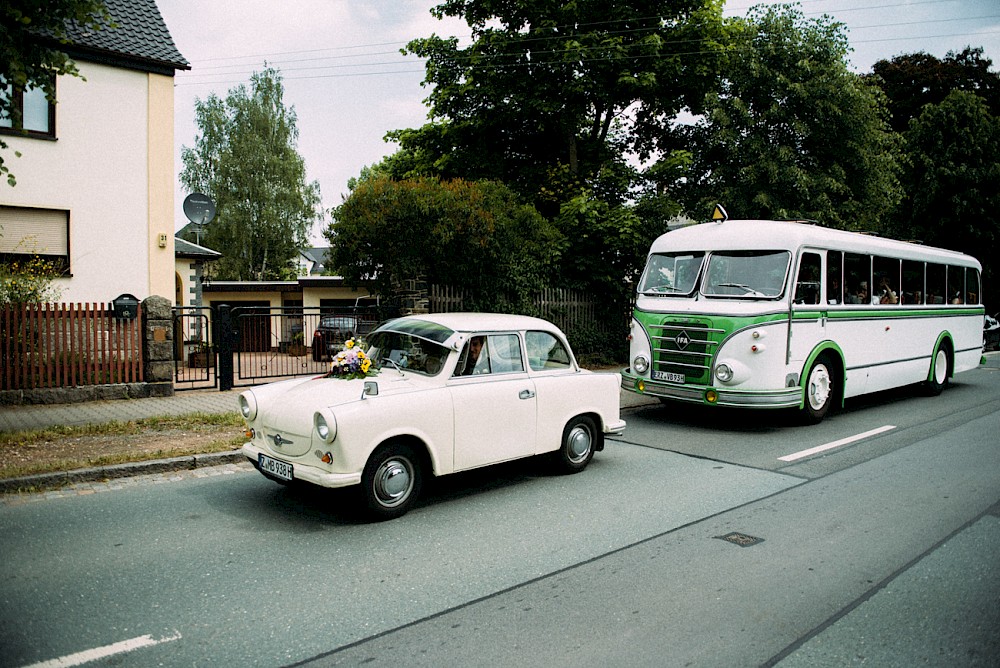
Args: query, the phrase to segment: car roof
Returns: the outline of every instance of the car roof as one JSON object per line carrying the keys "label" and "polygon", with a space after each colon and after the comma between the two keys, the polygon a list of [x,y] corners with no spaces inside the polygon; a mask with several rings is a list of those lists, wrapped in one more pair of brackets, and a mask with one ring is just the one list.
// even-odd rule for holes
{"label": "car roof", "polygon": [[404,317],[437,323],[455,331],[468,333],[479,332],[504,331],[537,330],[560,332],[559,328],[547,320],[530,316],[510,314],[459,312],[457,313],[443,313],[412,315]]}

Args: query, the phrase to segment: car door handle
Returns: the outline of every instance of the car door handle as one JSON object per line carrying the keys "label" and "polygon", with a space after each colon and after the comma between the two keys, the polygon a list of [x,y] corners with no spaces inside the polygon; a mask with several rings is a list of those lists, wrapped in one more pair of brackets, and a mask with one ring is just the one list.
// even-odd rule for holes
{"label": "car door handle", "polygon": [[524,389],[519,394],[519,399],[524,400],[531,399],[535,397],[535,391]]}

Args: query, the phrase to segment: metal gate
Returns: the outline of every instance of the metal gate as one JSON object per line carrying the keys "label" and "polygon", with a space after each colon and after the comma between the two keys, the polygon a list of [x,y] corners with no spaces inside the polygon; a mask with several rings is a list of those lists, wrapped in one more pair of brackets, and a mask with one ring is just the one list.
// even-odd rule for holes
{"label": "metal gate", "polygon": [[219,386],[216,351],[212,329],[213,320],[211,307],[173,307],[174,335],[174,390],[212,389]]}
{"label": "metal gate", "polygon": [[234,387],[255,385],[301,375],[318,375],[327,371],[331,357],[349,337],[364,337],[383,320],[395,316],[395,310],[376,307],[362,308],[231,306],[223,305],[211,307],[174,307],[175,369],[174,390],[213,389],[227,390]]}
{"label": "metal gate", "polygon": [[383,312],[377,308],[263,307],[237,307],[231,309],[233,345],[234,386],[254,385],[292,376],[326,373],[332,355],[341,348],[348,338],[364,336],[375,328],[383,318]]}

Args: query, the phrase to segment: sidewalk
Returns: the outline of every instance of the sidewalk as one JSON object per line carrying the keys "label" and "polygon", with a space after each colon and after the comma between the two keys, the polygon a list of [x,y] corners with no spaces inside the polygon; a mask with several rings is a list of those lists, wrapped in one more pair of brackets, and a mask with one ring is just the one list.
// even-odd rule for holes
{"label": "sidewalk", "polygon": [[8,406],[0,407],[0,432],[40,429],[58,425],[73,426],[140,419],[152,417],[200,413],[235,413],[238,409],[237,398],[240,392],[234,389],[229,391],[203,390],[177,392],[172,397],[154,397],[138,399],[110,400],[70,404]]}

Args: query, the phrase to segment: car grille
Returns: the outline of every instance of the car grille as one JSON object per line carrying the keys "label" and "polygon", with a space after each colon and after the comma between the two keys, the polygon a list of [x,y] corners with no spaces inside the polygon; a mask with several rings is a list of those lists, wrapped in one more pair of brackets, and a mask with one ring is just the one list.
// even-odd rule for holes
{"label": "car grille", "polygon": [[649,325],[653,348],[653,368],[657,371],[684,375],[686,383],[710,384],[711,375],[711,359],[725,330],[713,328],[711,321],[699,319],[669,319],[658,325]]}

